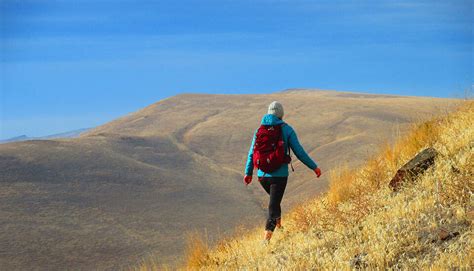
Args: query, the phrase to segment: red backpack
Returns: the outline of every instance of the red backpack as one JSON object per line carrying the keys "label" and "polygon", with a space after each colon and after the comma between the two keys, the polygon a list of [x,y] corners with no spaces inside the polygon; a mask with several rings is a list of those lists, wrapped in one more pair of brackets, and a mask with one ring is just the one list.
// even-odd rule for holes
{"label": "red backpack", "polygon": [[253,150],[253,161],[254,167],[259,169],[266,173],[270,173],[280,168],[282,164],[286,163],[290,163],[291,159],[290,156],[285,154],[284,143],[282,133],[281,123],[280,125],[261,125],[258,130],[256,134],[255,142]]}

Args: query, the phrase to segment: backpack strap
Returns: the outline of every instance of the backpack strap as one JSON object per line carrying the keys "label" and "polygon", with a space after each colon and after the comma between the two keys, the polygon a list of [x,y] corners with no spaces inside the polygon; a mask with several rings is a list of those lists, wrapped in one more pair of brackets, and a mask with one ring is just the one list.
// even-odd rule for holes
{"label": "backpack strap", "polygon": [[288,156],[290,156],[290,165],[293,173],[295,170],[292,163],[291,154],[290,148],[288,145]]}
{"label": "backpack strap", "polygon": [[[292,163],[291,154],[291,150],[289,138],[287,138],[287,145],[288,151],[288,155],[290,158],[290,165],[293,173],[295,171]],[[285,123],[285,122],[281,125],[282,127],[282,137],[283,135],[283,126],[288,124]]]}

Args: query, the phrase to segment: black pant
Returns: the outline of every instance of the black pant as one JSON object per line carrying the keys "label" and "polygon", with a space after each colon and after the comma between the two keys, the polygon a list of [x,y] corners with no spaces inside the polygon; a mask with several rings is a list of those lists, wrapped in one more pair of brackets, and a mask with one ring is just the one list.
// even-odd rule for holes
{"label": "black pant", "polygon": [[259,180],[262,186],[265,190],[270,196],[269,207],[269,211],[268,218],[266,224],[265,229],[270,231],[274,231],[277,221],[281,216],[281,208],[280,203],[281,203],[286,186],[288,177],[260,177]]}

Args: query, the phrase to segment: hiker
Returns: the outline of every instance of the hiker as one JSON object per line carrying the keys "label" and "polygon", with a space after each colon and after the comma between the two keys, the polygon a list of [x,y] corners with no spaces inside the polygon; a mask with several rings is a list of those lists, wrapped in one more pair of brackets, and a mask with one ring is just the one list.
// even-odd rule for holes
{"label": "hiker", "polygon": [[245,170],[244,183],[248,186],[252,181],[253,168],[258,168],[258,179],[263,188],[270,196],[268,216],[265,227],[264,241],[268,244],[275,228],[281,228],[281,203],[286,186],[289,173],[288,166],[291,162],[290,148],[296,156],[301,161],[309,168],[314,171],[317,177],[320,177],[321,171],[313,160],[308,155],[300,144],[296,133],[292,127],[283,121],[284,111],[282,104],[274,100],[268,107],[268,114],[264,115],[261,122],[261,126],[257,129],[253,137],[249,152]]}

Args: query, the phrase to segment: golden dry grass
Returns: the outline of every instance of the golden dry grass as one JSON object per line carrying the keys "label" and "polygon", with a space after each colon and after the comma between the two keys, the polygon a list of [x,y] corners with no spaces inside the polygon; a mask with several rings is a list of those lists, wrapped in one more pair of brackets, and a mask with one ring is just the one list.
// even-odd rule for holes
{"label": "golden dry grass", "polygon": [[[260,228],[245,235],[222,242],[213,249],[205,250],[197,241],[195,250],[188,250],[187,264],[184,269],[212,270],[217,269],[249,269],[272,270],[279,269],[316,270],[345,270],[357,267],[375,269],[387,268],[396,269],[449,269],[454,268],[469,269],[474,266],[472,228],[474,177],[474,102],[467,102],[460,109],[453,113],[415,126],[411,132],[391,146],[386,146],[364,166],[356,170],[345,168],[332,172],[330,189],[326,194],[300,205],[284,218],[285,231],[277,231],[269,246],[262,246]],[[405,185],[401,192],[393,193],[388,187],[388,182],[398,169],[419,151],[430,146],[436,148],[440,154],[436,160],[435,165],[421,176],[416,183]],[[443,233],[452,234],[452,238],[443,241]],[[155,268],[144,266],[148,270]]]}

